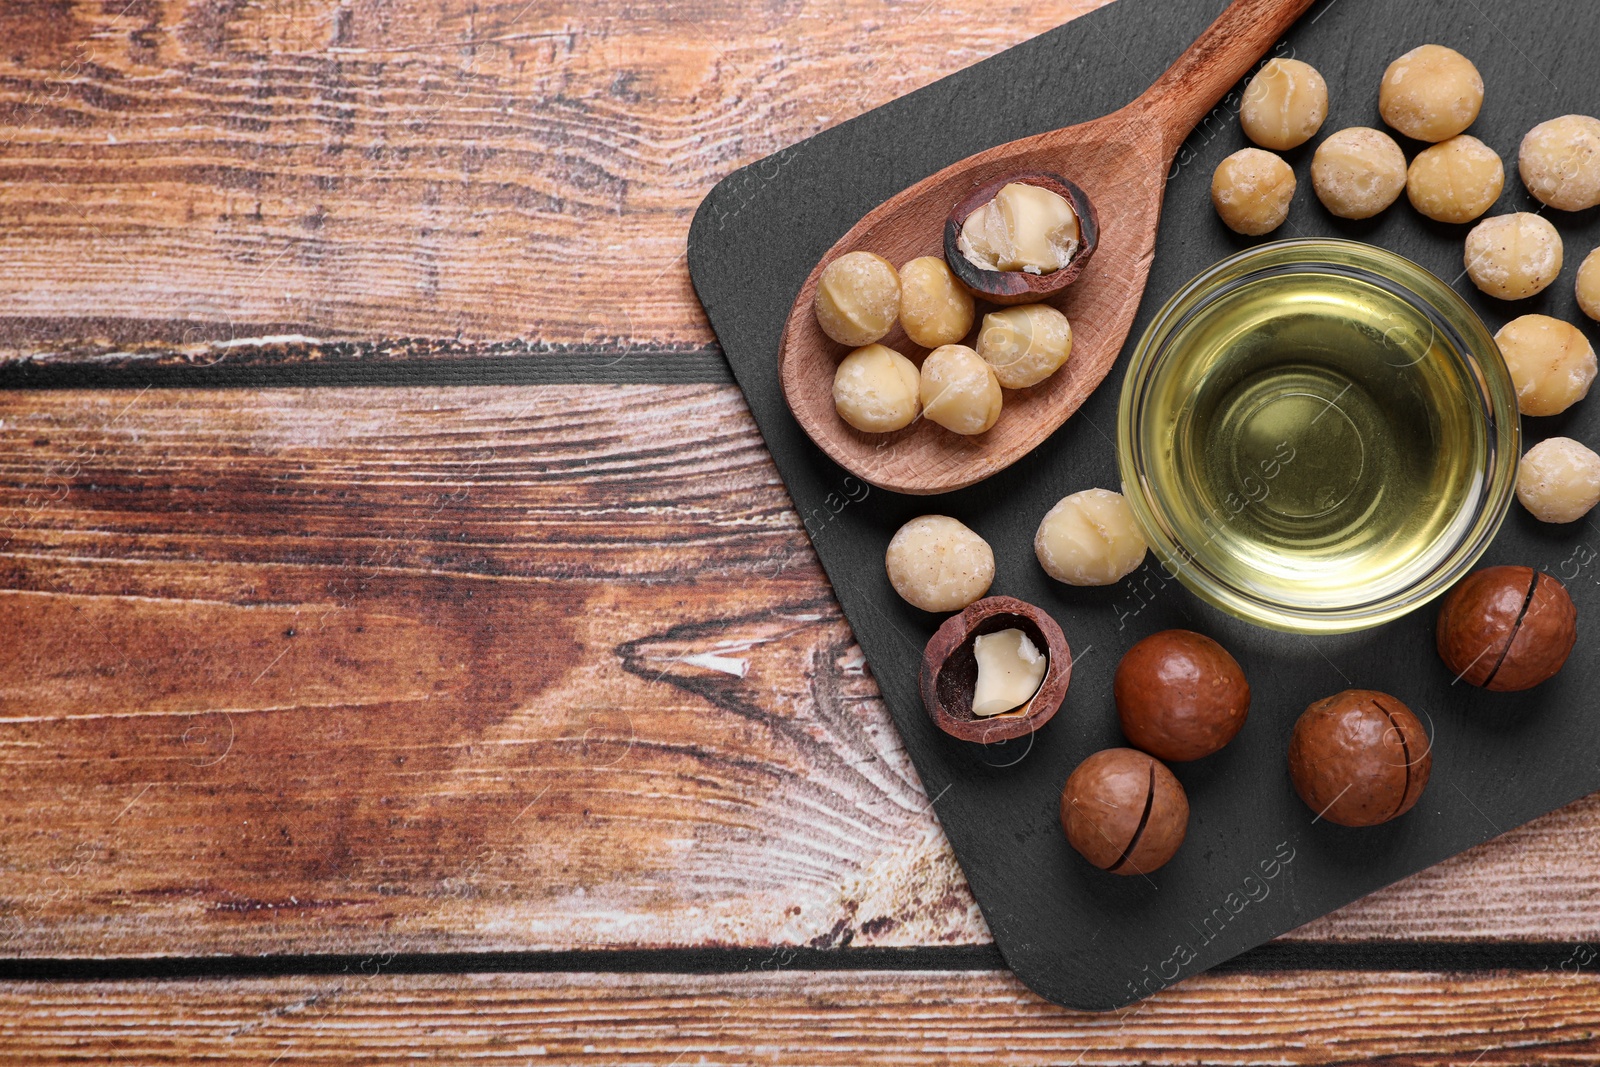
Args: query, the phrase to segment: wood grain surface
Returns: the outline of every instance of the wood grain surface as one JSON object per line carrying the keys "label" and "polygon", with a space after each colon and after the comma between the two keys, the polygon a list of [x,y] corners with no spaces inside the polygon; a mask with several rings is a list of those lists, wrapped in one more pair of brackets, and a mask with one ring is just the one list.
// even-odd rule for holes
{"label": "wood grain surface", "polygon": [[805,0],[769,5],[690,0],[674,3],[426,0],[74,1],[4,5],[0,21],[0,214],[7,268],[0,280],[0,357],[59,350],[87,354],[284,335],[319,338],[438,337],[598,345],[712,342],[682,261],[691,211],[715,181],[744,165],[1099,6],[1104,0],[886,2],[882,0]]}
{"label": "wood grain surface", "polygon": [[87,1050],[100,1050],[102,1062],[162,1063],[217,1058],[230,1063],[350,1066],[411,1060],[497,1064],[808,1065],[814,1067],[936,1064],[1021,1067],[1090,1064],[1585,1064],[1600,1062],[1600,988],[1593,950],[1578,949],[1548,972],[1523,974],[1335,973],[1298,972],[1199,976],[1121,1013],[1094,1015],[1059,1009],[1032,996],[1007,972],[790,972],[776,958],[766,973],[697,976],[561,975],[394,976],[370,973],[310,978],[155,982],[144,984],[0,984],[0,1064],[82,1063]]}
{"label": "wood grain surface", "polygon": [[[50,391],[0,393],[0,950],[16,956],[161,955],[733,945],[878,946],[986,943],[987,933],[809,547],[736,392],[727,387]],[[1323,919],[1298,935],[1318,940],[1596,937],[1600,804],[1591,799]]]}

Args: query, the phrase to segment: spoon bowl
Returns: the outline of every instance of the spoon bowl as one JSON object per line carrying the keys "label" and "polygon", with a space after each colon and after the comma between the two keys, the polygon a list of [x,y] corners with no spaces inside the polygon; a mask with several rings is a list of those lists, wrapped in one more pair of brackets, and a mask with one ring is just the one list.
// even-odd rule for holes
{"label": "spoon bowl", "polygon": [[[835,462],[877,488],[916,496],[943,493],[970,486],[1008,467],[1038,446],[1081,406],[1111,370],[1129,333],[1148,277],[1167,176],[1177,149],[1189,132],[1314,0],[1235,0],[1153,86],[1131,104],[1102,118],[998,146],[949,166],[897,195],[867,214],[830,249],[803,284],[784,327],[779,354],[780,382],[791,412],[812,440]],[[921,256],[942,256],[953,211],[972,209],[1011,179],[1056,175],[1092,207],[1084,222],[1097,224],[1092,261],[1086,251],[1051,276],[991,271],[1012,287],[1038,284],[1037,291],[1008,293],[1001,285],[975,293],[982,301],[1050,303],[1066,314],[1073,327],[1073,354],[1057,374],[1032,388],[1007,392],[999,422],[984,434],[963,437],[922,418],[894,434],[855,431],[836,414],[832,394],[833,372],[849,349],[825,336],[815,318],[814,303],[821,272],[835,259],[851,250],[874,252],[897,266]],[[898,324],[881,342],[919,363],[928,351],[913,344]]]}

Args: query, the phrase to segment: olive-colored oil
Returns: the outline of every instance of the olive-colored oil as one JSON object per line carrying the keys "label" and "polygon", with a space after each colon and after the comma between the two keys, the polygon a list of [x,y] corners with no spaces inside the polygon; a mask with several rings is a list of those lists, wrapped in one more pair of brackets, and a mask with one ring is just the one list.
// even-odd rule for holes
{"label": "olive-colored oil", "polygon": [[1437,566],[1473,520],[1492,443],[1468,361],[1455,351],[1450,330],[1372,279],[1333,271],[1296,270],[1252,280],[1200,308],[1174,332],[1172,347],[1205,355],[1154,368],[1143,432],[1149,492],[1165,506],[1188,557],[1172,564],[1197,566],[1264,599],[1349,606],[1352,592],[1375,599],[1407,586]]}

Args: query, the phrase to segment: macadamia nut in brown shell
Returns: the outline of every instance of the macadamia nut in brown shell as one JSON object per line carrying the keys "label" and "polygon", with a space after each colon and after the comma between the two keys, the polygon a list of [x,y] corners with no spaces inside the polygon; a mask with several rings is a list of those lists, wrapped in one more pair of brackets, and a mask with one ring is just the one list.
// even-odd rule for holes
{"label": "macadamia nut in brown shell", "polygon": [[1318,818],[1343,826],[1364,827],[1385,823],[1409,811],[1420,797],[1431,773],[1431,744],[1421,723],[1406,705],[1388,694],[1367,690],[1349,690],[1311,704],[1296,722],[1291,738],[1288,757],[1291,777],[1297,793]]}
{"label": "macadamia nut in brown shell", "polygon": [[1497,692],[1522,691],[1544,682],[1560,671],[1576,641],[1576,608],[1564,586],[1549,574],[1516,565],[1483,568],[1465,577],[1447,596],[1440,607],[1436,635],[1437,649],[1447,668],[1469,684]]}
{"label": "macadamia nut in brown shell", "polygon": [[1250,688],[1237,661],[1216,640],[1188,630],[1167,630],[1145,637],[1126,652],[1115,673],[1113,691],[1123,732],[1133,746],[1165,761],[1187,761],[1203,758],[1226,746],[1244,725],[1250,704]]}
{"label": "macadamia nut in brown shell", "polygon": [[1094,866],[1119,875],[1147,874],[1159,868],[1174,856],[1186,836],[1189,807],[1183,787],[1169,769],[1145,753],[1124,747],[1100,751],[1084,760],[1070,775],[1061,795],[1060,820],[1070,845]]}

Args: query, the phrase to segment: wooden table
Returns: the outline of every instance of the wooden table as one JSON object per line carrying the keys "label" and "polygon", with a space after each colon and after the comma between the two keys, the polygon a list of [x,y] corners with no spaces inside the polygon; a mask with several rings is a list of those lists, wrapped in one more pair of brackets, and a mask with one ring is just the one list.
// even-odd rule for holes
{"label": "wooden table", "polygon": [[714,180],[740,166],[1086,11],[1099,0],[874,0],[636,3],[625,0],[21,0],[1,7],[0,513],[0,1061],[370,1063],[412,1058],[515,1064],[1339,1062],[1519,1064],[1600,1060],[1599,800],[1555,813],[1118,1015],[1064,1012],[1031,996],[1003,967],[695,300],[682,261],[690,213]]}

